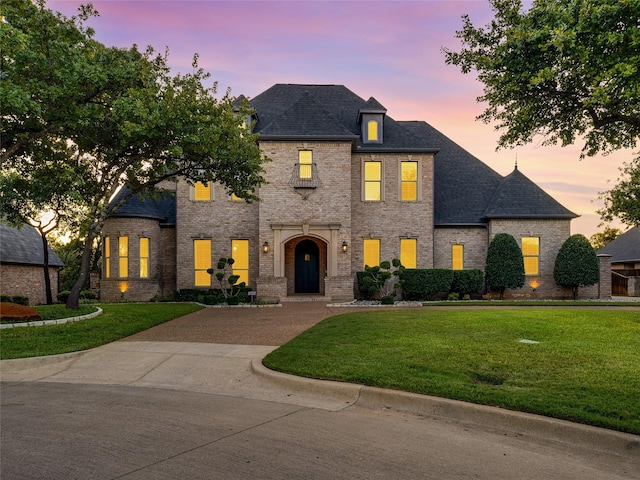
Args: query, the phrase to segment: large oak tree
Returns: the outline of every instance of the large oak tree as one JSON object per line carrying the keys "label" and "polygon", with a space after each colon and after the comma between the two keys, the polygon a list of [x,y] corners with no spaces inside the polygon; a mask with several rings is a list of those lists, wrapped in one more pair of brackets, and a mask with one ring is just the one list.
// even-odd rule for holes
{"label": "large oak tree", "polygon": [[[578,140],[584,142],[581,157],[610,153],[617,150],[637,148],[640,135],[640,0],[534,0],[529,10],[524,12],[521,0],[490,0],[496,17],[485,27],[476,27],[468,16],[463,16],[463,28],[455,34],[462,44],[460,51],[444,50],[446,62],[458,66],[463,73],[475,72],[485,88],[478,101],[486,103],[486,108],[478,118],[486,123],[494,122],[500,133],[498,148],[522,145],[541,138],[543,145],[570,145]],[[621,185],[609,195],[605,194],[605,208],[601,213],[605,221],[615,215],[629,225],[640,223],[636,203],[627,205],[617,201],[616,190],[626,193],[629,186]],[[640,184],[640,161],[627,163],[627,173],[637,194]],[[627,213],[635,205],[635,212]]]}
{"label": "large oak tree", "polygon": [[159,55],[150,48],[141,53],[135,45],[127,49],[108,47],[93,39],[93,31],[85,26],[86,19],[97,14],[90,5],[82,7],[79,15],[69,19],[47,9],[43,0],[7,0],[2,7],[3,22],[0,31],[1,64],[0,119],[2,132],[0,150],[3,176],[18,176],[46,197],[46,187],[37,181],[55,161],[54,172],[63,172],[72,182],[67,188],[68,198],[84,209],[88,226],[79,279],[71,290],[67,306],[77,307],[80,290],[86,281],[94,238],[99,235],[108,212],[108,201],[126,184],[132,196],[152,193],[161,181],[182,178],[191,181],[218,181],[243,199],[256,199],[255,189],[262,181],[262,164],[265,160],[257,144],[257,137],[242,126],[249,112],[246,104],[238,104],[229,92],[218,98],[216,84],[207,88],[208,74],[198,67],[195,55],[192,73],[172,75],[167,64],[167,54]]}

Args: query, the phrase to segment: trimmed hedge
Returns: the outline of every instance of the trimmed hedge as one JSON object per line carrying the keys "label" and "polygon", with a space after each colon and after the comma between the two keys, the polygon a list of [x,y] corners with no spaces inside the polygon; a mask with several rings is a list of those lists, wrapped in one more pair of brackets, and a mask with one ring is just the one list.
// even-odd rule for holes
{"label": "trimmed hedge", "polygon": [[466,295],[478,294],[482,291],[484,282],[484,275],[482,271],[478,269],[472,270],[457,270],[453,271],[453,279],[451,287],[451,292],[456,293],[462,298]]}
{"label": "trimmed hedge", "polygon": [[447,269],[404,269],[400,274],[400,278],[403,291],[403,298],[406,300],[432,300],[436,295],[441,294],[445,296],[450,292],[453,281],[453,270]]}
{"label": "trimmed hedge", "polygon": [[0,295],[0,302],[8,302],[17,304],[25,306],[28,306],[29,302],[29,298],[27,296],[17,295],[12,296],[10,295]]}

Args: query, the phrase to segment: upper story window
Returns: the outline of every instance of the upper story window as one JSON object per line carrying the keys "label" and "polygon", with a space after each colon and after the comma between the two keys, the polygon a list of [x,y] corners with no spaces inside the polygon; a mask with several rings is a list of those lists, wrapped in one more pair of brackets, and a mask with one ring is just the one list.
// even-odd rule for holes
{"label": "upper story window", "polygon": [[522,249],[525,271],[525,275],[539,275],[539,258],[540,254],[539,241],[540,241],[539,237],[522,237]]}
{"label": "upper story window", "polygon": [[400,181],[401,185],[400,192],[401,201],[418,201],[418,162],[414,161],[402,161],[400,164]]}
{"label": "upper story window", "polygon": [[312,178],[313,152],[310,150],[300,150],[298,153],[298,175],[300,179],[308,179]]}
{"label": "upper story window", "polygon": [[191,188],[191,200],[198,201],[209,201],[213,199],[213,190],[211,182],[204,183],[202,182],[196,182]]}
{"label": "upper story window", "polygon": [[464,245],[460,244],[454,244],[451,249],[452,257],[452,270],[460,270],[464,269]]}
{"label": "upper story window", "polygon": [[119,271],[118,273],[120,278],[128,278],[128,258],[129,254],[128,237],[122,236],[118,238],[118,244],[119,266]]}
{"label": "upper story window", "polygon": [[231,196],[231,200],[235,202],[236,201],[243,201],[243,199],[235,194],[236,193],[232,193]]}
{"label": "upper story window", "polygon": [[111,262],[110,241],[110,237],[106,236],[104,239],[104,274],[105,278],[111,278]]}
{"label": "upper story window", "polygon": [[378,161],[364,161],[363,166],[363,201],[382,201],[382,162]]}
{"label": "upper story window", "polygon": [[367,123],[367,140],[371,142],[373,142],[378,141],[379,135],[379,128],[378,121],[374,120],[369,120]]}

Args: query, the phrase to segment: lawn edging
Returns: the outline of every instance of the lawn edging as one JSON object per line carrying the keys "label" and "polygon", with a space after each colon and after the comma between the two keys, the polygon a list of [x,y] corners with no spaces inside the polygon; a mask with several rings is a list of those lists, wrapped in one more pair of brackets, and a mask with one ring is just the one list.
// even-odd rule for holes
{"label": "lawn edging", "polygon": [[372,409],[387,409],[422,416],[433,417],[473,424],[494,430],[503,430],[508,435],[564,443],[595,451],[627,457],[636,458],[640,449],[640,436],[599,427],[562,420],[544,416],[426,395],[349,383],[300,377],[272,370],[263,365],[262,360],[254,359],[251,366],[253,373],[275,384],[297,391],[324,395],[331,398],[344,400],[345,407],[354,405]]}
{"label": "lawn edging", "polygon": [[85,315],[63,318],[65,319],[43,320],[24,322],[10,323],[0,324],[0,329],[8,328],[27,327],[49,326],[54,325],[60,325],[75,322],[92,318],[102,315],[103,311],[101,308],[96,306],[96,311]]}

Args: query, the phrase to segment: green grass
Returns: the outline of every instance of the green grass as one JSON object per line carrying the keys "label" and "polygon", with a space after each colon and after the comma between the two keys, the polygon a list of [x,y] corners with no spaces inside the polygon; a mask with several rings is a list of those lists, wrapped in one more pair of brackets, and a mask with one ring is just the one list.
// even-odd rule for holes
{"label": "green grass", "polygon": [[72,323],[50,326],[8,328],[0,330],[0,359],[8,359],[59,354],[90,349],[128,336],[169,320],[182,316],[202,308],[198,305],[177,303],[159,303],[157,304],[110,304],[98,305],[104,310],[101,316]]}
{"label": "green grass", "polygon": [[[269,368],[307,377],[338,380],[438,396],[539,414],[639,434],[640,428],[640,312],[604,310],[505,308],[504,309],[446,310],[428,309],[351,313],[327,319],[268,355],[264,362]],[[521,339],[536,340],[539,344],[520,343]]]}

